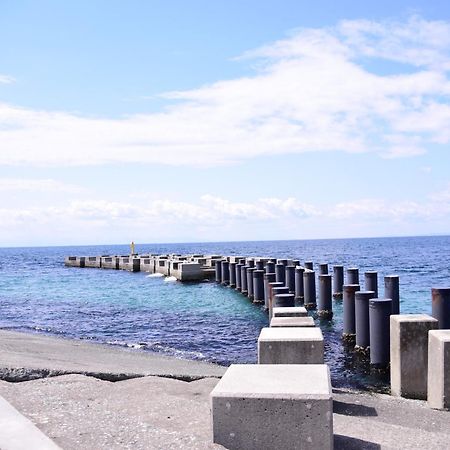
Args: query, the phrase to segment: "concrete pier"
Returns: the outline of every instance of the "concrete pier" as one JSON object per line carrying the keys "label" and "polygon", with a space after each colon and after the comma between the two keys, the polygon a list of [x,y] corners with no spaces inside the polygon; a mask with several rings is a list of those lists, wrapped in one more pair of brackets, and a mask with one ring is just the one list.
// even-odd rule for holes
{"label": "concrete pier", "polygon": [[347,283],[345,284],[360,284],[359,277],[359,269],[357,268],[353,268],[353,267],[347,269]]}
{"label": "concrete pier", "polygon": [[229,265],[229,272],[230,274],[229,285],[231,288],[235,288],[236,286],[236,263],[234,262],[230,262]]}
{"label": "concrete pier", "polygon": [[221,283],[222,281],[222,260],[218,260],[215,264],[215,279],[216,283]]}
{"label": "concrete pier", "polygon": [[400,314],[400,305],[399,300],[400,302],[399,287],[399,275],[390,275],[384,277],[385,287],[385,293],[384,297],[392,299],[392,314]]}
{"label": "concrete pier", "polygon": [[328,274],[328,263],[319,263],[318,267],[319,269],[318,271],[319,275],[324,275]]}
{"label": "concrete pier", "polygon": [[281,263],[277,263],[275,266],[276,281],[285,284],[286,280],[286,276],[285,265]]}
{"label": "concrete pier", "polygon": [[254,291],[253,272],[257,269],[254,267],[250,267],[246,269],[247,279],[247,295],[249,299],[253,300],[254,296]]}
{"label": "concrete pier", "polygon": [[264,284],[265,310],[269,309],[270,303],[270,295],[269,284],[272,283],[276,282],[276,278],[275,273],[265,273],[264,276]]}
{"label": "concrete pier", "polygon": [[243,265],[241,268],[241,292],[243,295],[247,295],[248,291],[247,278],[247,269],[250,267],[246,265]]}
{"label": "concrete pier", "polygon": [[437,329],[438,325],[438,321],[430,316],[423,314],[411,314],[407,315],[391,315],[390,320],[390,330],[391,348],[390,352],[391,366],[391,394],[408,398],[427,400],[428,355],[428,337],[429,331]]}
{"label": "concrete pier", "polygon": [[236,285],[235,288],[237,291],[241,291],[241,280],[242,270],[243,264],[239,263],[235,266],[236,273],[235,277],[236,281]]}
{"label": "concrete pier", "polygon": [[88,268],[101,268],[101,256],[90,256],[85,258],[85,267]]}
{"label": "concrete pier", "polygon": [[305,261],[304,265],[305,269],[311,270],[312,271],[314,270],[314,266],[312,261]]}
{"label": "concrete pier", "polygon": [[392,299],[371,299],[369,302],[369,315],[370,337],[370,363],[377,368],[382,369],[387,369],[390,361],[390,318],[392,307]]}
{"label": "concrete pier", "polygon": [[333,315],[332,306],[332,276],[328,274],[319,274],[319,296],[317,306],[317,312],[319,317],[326,319],[331,319]]}
{"label": "concrete pier", "polygon": [[230,281],[230,264],[229,262],[224,260],[223,262],[222,260],[222,273],[221,284],[224,285],[229,285]]}
{"label": "concrete pier", "polygon": [[343,297],[344,274],[344,267],[341,265],[336,265],[334,266],[333,267],[333,298],[337,298],[338,299]]}
{"label": "concrete pier", "polygon": [[119,268],[119,257],[115,256],[104,256],[106,257],[102,257],[102,268],[105,269],[109,269],[118,270]]}
{"label": "concrete pier", "polygon": [[296,301],[303,303],[304,299],[304,277],[303,279],[304,268],[300,266],[296,266],[295,271],[295,297]]}
{"label": "concrete pier", "polygon": [[427,383],[428,393],[427,398],[429,407],[437,409],[450,409],[450,330],[446,329],[434,330],[429,331],[428,350],[428,372]]}
{"label": "concrete pier", "polygon": [[432,316],[438,320],[438,329],[450,329],[450,288],[432,288]]}
{"label": "concrete pier", "polygon": [[347,284],[343,286],[343,339],[350,342],[354,342],[356,337],[355,312],[355,293],[360,290],[360,286],[357,284],[351,285]]}
{"label": "concrete pier", "polygon": [[272,261],[268,261],[265,267],[265,272],[268,273],[275,273],[275,263]]}
{"label": "concrete pier", "polygon": [[364,275],[365,277],[365,284],[364,286],[366,291],[374,291],[375,293],[375,298],[378,298],[378,272],[374,271],[366,271]]}
{"label": "concrete pier", "polygon": [[315,276],[315,272],[311,270],[305,270],[303,274],[304,284],[304,305],[306,309],[315,309],[317,305],[316,300],[316,291]]}
{"label": "concrete pier", "polygon": [[293,265],[289,265],[285,267],[285,284],[289,289],[289,293],[294,294],[295,294],[295,266]]}
{"label": "concrete pier", "polygon": [[369,305],[369,301],[374,298],[374,291],[355,291],[355,317],[356,339],[355,350],[365,351],[369,348],[370,344]]}
{"label": "concrete pier", "polygon": [[258,270],[258,269],[253,271],[253,302],[256,303],[265,303],[264,277],[265,273],[263,269]]}
{"label": "concrete pier", "polygon": [[[273,308],[277,307],[294,307],[295,305],[295,301],[294,294],[286,293],[275,293],[274,298],[272,306]],[[278,292],[279,290],[284,288],[275,288],[274,291]]]}

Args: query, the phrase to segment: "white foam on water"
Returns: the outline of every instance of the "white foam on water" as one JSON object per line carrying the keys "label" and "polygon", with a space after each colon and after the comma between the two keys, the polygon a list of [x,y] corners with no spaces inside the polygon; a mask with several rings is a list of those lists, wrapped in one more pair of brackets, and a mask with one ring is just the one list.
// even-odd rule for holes
{"label": "white foam on water", "polygon": [[155,274],[150,274],[145,277],[147,277],[151,278],[156,277],[164,277],[164,275],[160,273],[153,273]]}
{"label": "white foam on water", "polygon": [[175,282],[177,281],[176,277],[170,276],[168,278],[167,276],[164,280],[164,282]]}

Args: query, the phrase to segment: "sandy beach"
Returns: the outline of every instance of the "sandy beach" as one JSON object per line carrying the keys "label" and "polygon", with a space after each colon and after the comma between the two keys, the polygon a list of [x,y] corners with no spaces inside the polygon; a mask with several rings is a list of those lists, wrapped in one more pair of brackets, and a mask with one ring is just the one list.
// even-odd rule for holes
{"label": "sandy beach", "polygon": [[[140,351],[45,336],[5,331],[0,331],[0,367],[3,380],[12,381],[0,381],[0,395],[33,423],[61,449],[204,449],[223,448],[211,442],[209,394],[226,369],[212,364],[177,359]],[[450,412],[430,410],[424,402],[391,397],[387,395],[334,389],[334,429],[335,449],[445,449],[450,439]],[[31,381],[13,382],[26,379]]]}

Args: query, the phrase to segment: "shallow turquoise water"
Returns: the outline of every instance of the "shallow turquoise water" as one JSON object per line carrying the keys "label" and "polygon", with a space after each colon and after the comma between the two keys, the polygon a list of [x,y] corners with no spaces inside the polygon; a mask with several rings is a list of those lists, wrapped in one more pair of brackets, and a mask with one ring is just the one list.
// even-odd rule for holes
{"label": "shallow turquoise water", "polygon": [[[66,268],[63,264],[65,255],[125,254],[128,250],[128,246],[96,246],[90,247],[16,248],[0,249],[0,328],[39,332],[136,347],[192,359],[200,359],[226,364],[239,362],[247,363],[256,361],[256,342],[261,328],[267,325],[267,314],[234,290],[211,283],[182,284],[143,274],[97,269]],[[376,269],[380,272],[379,289],[383,294],[382,275],[397,273],[401,277],[401,312],[431,313],[430,288],[434,286],[450,285],[450,237],[442,237],[328,240],[152,245],[137,246],[137,251],[157,253],[210,253],[286,257],[360,267],[361,275],[365,270]],[[326,358],[331,367],[334,385],[383,388],[387,379],[368,373],[366,362],[344,348],[340,338],[342,331],[342,305],[340,301],[334,301],[334,320],[317,322],[323,329],[326,339]]]}

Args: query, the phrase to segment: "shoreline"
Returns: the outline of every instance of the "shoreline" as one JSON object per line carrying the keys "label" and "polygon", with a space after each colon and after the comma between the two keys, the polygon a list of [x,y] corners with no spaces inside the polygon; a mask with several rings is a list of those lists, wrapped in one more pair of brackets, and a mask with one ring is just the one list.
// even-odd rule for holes
{"label": "shoreline", "polygon": [[30,333],[6,330],[0,329],[0,379],[6,381],[17,382],[69,374],[78,374],[90,376],[108,381],[117,381],[147,376],[154,376],[177,379],[185,381],[192,381],[208,377],[220,378],[226,372],[226,367],[207,362],[183,359],[148,351],[140,351],[135,349],[83,340],[45,335],[40,333]]}

